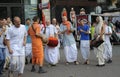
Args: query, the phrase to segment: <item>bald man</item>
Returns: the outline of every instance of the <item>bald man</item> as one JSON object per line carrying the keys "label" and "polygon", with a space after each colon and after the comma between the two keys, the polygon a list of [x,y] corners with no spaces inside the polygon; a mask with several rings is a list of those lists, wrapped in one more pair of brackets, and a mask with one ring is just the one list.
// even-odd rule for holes
{"label": "bald man", "polygon": [[[57,64],[59,60],[59,54],[58,47],[51,47],[47,45],[46,47],[45,45],[45,59],[51,66],[55,66]],[[57,37],[57,30],[55,26],[50,23],[50,20],[47,20],[46,23],[46,32],[45,33],[47,37],[48,38],[52,36],[53,37]]]}
{"label": "bald man", "polygon": [[74,62],[76,65],[80,63],[77,61],[77,53],[78,55],[77,50],[76,43],[73,35],[72,32],[74,32],[74,29],[71,23],[68,21],[66,16],[63,16],[62,18],[62,22],[60,26],[61,35],[62,33],[63,35],[63,45],[66,59],[66,64],[68,64],[72,62]]}
{"label": "bald man", "polygon": [[[26,30],[25,26],[21,24],[21,21],[19,17],[14,17],[14,25],[9,28],[7,34],[6,38],[7,40],[7,45],[10,55],[10,63],[9,76],[7,77],[13,77],[13,72],[16,71],[18,72],[18,77],[22,77],[21,76],[23,73],[25,61],[25,54],[24,47],[26,43]],[[16,75],[15,77],[17,77]]]}

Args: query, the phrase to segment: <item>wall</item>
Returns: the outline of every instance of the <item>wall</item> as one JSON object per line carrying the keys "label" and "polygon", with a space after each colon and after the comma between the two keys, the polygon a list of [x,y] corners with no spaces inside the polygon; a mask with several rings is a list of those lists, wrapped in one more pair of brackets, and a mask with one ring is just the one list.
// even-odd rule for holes
{"label": "wall", "polygon": [[24,0],[24,6],[25,10],[24,8],[25,14],[25,19],[28,18],[33,19],[33,17],[37,15],[37,4],[38,4],[37,0]]}

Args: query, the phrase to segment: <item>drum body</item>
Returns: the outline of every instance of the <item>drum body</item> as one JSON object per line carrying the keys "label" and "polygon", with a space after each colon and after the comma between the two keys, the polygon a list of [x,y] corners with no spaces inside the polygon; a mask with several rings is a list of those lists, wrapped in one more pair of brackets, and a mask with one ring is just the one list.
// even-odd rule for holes
{"label": "drum body", "polygon": [[58,39],[55,37],[49,37],[48,41],[49,39],[49,41],[47,45],[51,47],[56,47],[58,44]]}

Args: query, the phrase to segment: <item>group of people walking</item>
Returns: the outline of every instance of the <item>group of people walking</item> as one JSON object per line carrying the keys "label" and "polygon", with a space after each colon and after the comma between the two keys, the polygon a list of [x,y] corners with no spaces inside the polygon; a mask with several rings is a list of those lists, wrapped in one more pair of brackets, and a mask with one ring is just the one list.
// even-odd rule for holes
{"label": "group of people walking", "polygon": [[[66,64],[73,63],[76,65],[80,64],[79,63],[77,60],[78,56],[78,51],[75,39],[73,35],[73,32],[76,30],[73,25],[69,20],[68,22],[67,16],[62,16],[62,22],[59,27],[59,24],[57,24],[57,21],[54,17],[52,20],[52,24],[50,20],[46,20],[46,26],[42,25],[44,24],[39,23],[40,21],[39,17],[35,16],[34,18],[33,16],[33,21],[30,20],[32,19],[26,19],[26,25],[22,25],[21,23],[21,19],[20,18],[16,16],[13,20],[13,25],[12,22],[9,24],[8,24],[5,19],[0,19],[0,74],[2,74],[4,66],[5,67],[6,67],[5,64],[7,61],[7,57],[9,58],[9,62],[7,63],[10,63],[8,69],[8,77],[13,77],[14,71],[17,71],[18,73],[18,77],[21,77],[23,73],[25,64],[25,59],[26,57],[26,62],[29,58],[32,63],[31,73],[36,71],[35,65],[38,65],[39,68],[38,73],[46,73],[47,71],[43,69],[44,62],[44,58],[49,65],[54,66],[59,62],[60,58],[60,54],[59,50],[61,41],[62,38],[62,44],[64,48],[63,50],[65,55],[66,60]],[[97,58],[98,58],[98,64],[95,66],[103,67],[101,66],[105,66],[105,61],[107,61],[109,63],[113,62],[112,61],[112,47],[110,41],[110,36],[112,33],[112,29],[107,24],[107,22],[103,21],[102,17],[100,16],[99,15],[96,19],[96,23],[94,35],[95,40],[98,41],[99,39],[103,39],[105,41],[99,46],[94,48],[95,53]],[[84,19],[81,19],[79,23],[80,23],[80,27],[79,25],[77,29],[78,35],[79,33],[81,37],[80,40],[80,49],[82,56],[84,60],[84,64],[89,64],[90,48],[90,25],[85,22]],[[50,37],[57,38],[58,44],[57,46],[53,47],[52,47],[47,44],[50,41],[48,40]],[[43,41],[44,40],[48,41],[45,45]],[[5,38],[5,43],[6,45],[3,44],[4,40]],[[7,52],[7,56],[6,54]]]}

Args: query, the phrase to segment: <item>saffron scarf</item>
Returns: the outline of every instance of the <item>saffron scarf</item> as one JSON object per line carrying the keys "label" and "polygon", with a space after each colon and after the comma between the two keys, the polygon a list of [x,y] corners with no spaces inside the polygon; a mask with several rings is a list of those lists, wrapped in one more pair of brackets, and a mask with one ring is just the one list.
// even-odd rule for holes
{"label": "saffron scarf", "polygon": [[70,22],[69,21],[65,21],[64,23],[63,21],[63,26],[64,24],[67,28],[67,34],[70,34]]}

